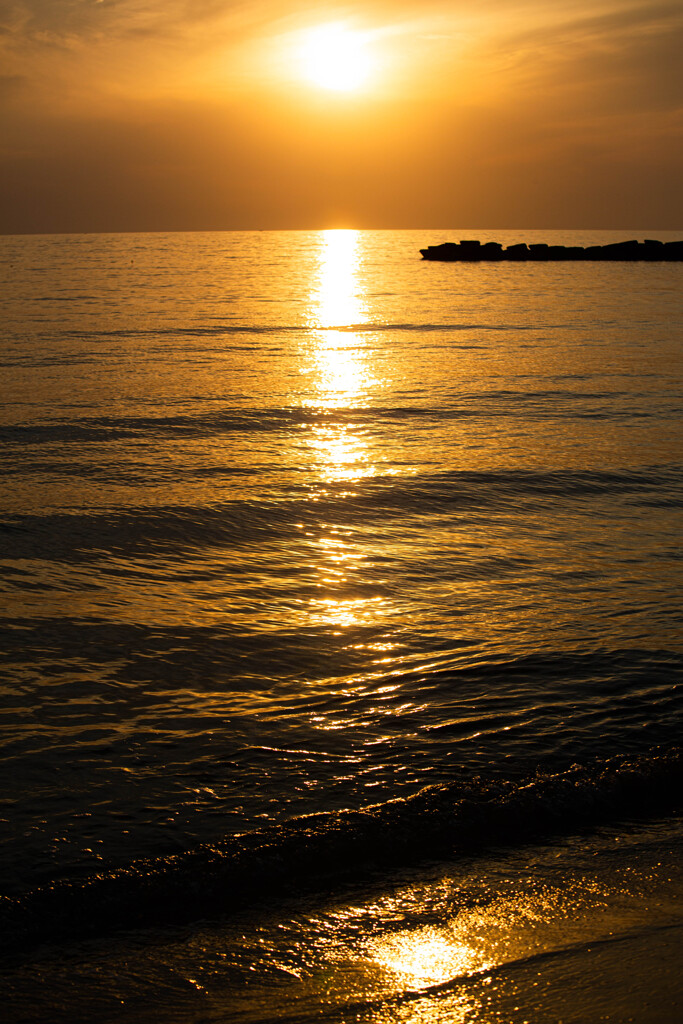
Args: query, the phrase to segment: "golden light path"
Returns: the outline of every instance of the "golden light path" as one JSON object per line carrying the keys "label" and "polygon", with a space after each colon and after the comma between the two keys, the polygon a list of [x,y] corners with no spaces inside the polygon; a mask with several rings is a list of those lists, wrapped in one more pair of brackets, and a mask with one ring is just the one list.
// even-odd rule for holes
{"label": "golden light path", "polygon": [[407,983],[414,988],[426,987],[445,982],[457,977],[470,975],[489,966],[488,960],[472,946],[451,935],[446,928],[426,927],[386,935],[369,943],[366,950],[377,963],[404,977]]}
{"label": "golden light path", "polygon": [[[309,323],[313,329],[314,345],[307,371],[311,374],[313,388],[306,404],[324,414],[339,412],[339,416],[323,415],[310,434],[311,460],[323,485],[348,481],[350,488],[356,480],[373,476],[376,470],[361,427],[353,422],[352,411],[365,403],[370,388],[378,383],[368,366],[363,335],[352,328],[367,319],[367,309],[359,277],[359,232],[352,230],[329,230],[321,233],[318,281],[310,296]],[[349,595],[367,552],[364,547],[354,543],[349,530],[330,525],[318,542],[318,577],[323,596],[313,602],[311,610],[314,618],[340,631],[362,623],[369,624],[381,613],[381,600]],[[334,596],[334,590],[347,590],[346,596]]]}
{"label": "golden light path", "polygon": [[[363,320],[367,313],[357,276],[358,252],[358,232],[351,230],[323,231],[318,288],[311,295],[310,323],[316,330],[316,347],[314,355],[315,393],[307,402],[310,406],[327,411],[338,409],[348,410],[361,404],[371,385],[376,382],[359,350],[363,347],[363,337],[352,328]],[[333,426],[321,428],[317,433],[316,446],[323,462],[323,473],[327,480],[357,479],[373,472],[372,466],[364,465],[368,457],[367,448],[356,431],[338,422]]]}

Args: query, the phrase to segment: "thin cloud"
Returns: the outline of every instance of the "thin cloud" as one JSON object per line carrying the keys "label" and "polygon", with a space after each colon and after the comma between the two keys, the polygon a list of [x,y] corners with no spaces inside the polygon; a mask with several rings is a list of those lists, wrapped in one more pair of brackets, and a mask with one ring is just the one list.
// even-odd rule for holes
{"label": "thin cloud", "polygon": [[540,82],[554,94],[590,93],[595,103],[637,109],[655,108],[659,109],[678,108],[683,102],[683,79],[680,73],[680,54],[683,49],[683,11],[679,4],[641,5],[589,15],[578,14],[553,26],[542,26],[496,40],[497,58],[529,90]]}

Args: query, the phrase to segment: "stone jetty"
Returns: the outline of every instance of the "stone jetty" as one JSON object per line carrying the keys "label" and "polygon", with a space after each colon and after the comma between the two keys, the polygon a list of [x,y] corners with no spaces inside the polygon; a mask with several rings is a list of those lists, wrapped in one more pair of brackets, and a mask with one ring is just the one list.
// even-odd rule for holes
{"label": "stone jetty", "polygon": [[420,250],[423,258],[427,260],[467,262],[480,262],[580,261],[683,261],[683,241],[663,241],[647,239],[642,242],[631,240],[587,247],[554,245],[543,243],[522,243],[509,245],[505,248],[498,242],[482,243],[478,240],[462,240],[458,243],[448,242]]}

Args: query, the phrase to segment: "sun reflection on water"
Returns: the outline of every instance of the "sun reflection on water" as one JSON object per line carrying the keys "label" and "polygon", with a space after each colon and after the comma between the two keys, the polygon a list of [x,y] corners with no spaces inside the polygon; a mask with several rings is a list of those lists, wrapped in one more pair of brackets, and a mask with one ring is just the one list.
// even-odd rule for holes
{"label": "sun reflection on water", "polygon": [[337,599],[329,598],[321,600],[318,604],[318,613],[322,621],[335,626],[343,627],[361,624],[365,621],[371,621],[377,618],[378,610],[375,606],[381,604],[381,598],[368,599],[362,598]]}
{"label": "sun reflection on water", "polygon": [[312,375],[313,389],[305,404],[329,414],[342,409],[346,414],[342,420],[334,419],[322,422],[313,429],[310,440],[321,477],[326,482],[359,479],[373,475],[374,469],[361,428],[348,417],[348,412],[363,405],[371,386],[376,383],[368,365],[361,333],[352,329],[368,316],[359,275],[359,232],[352,230],[331,230],[322,232],[318,284],[311,292],[309,322],[313,330],[314,348],[308,372]]}
{"label": "sun reflection on water", "polygon": [[309,322],[315,333],[314,365],[316,392],[306,403],[314,407],[329,410],[358,406],[365,399],[371,385],[375,382],[363,353],[363,335],[353,328],[361,324],[368,314],[359,277],[359,232],[352,230],[331,230],[322,233],[318,287],[312,291]]}
{"label": "sun reflection on water", "polygon": [[368,952],[375,962],[403,977],[410,988],[422,988],[440,984],[462,976],[469,976],[482,971],[490,966],[490,961],[482,955],[482,951],[450,934],[446,929],[428,926],[417,929],[403,931],[393,934],[386,934],[368,943]]}
{"label": "sun reflection on water", "polygon": [[[367,334],[359,326],[369,319],[361,272],[360,232],[352,230],[330,230],[321,233],[318,272],[310,294],[308,319],[311,343],[308,357],[302,371],[308,375],[310,383],[305,404],[318,413],[306,436],[312,474],[316,482],[315,497],[324,496],[331,485],[348,483],[348,491],[343,495],[335,491],[336,498],[353,495],[353,482],[374,476],[377,472],[367,427],[362,421],[362,409],[379,383],[372,371],[372,359]],[[340,635],[355,627],[371,625],[383,617],[383,600],[376,595],[359,598],[356,588],[366,551],[348,531],[340,531],[333,523],[323,523],[324,533],[317,541],[315,558],[320,595],[312,601],[309,610],[314,621]]]}
{"label": "sun reflection on water", "polygon": [[358,323],[366,309],[361,297],[357,273],[359,250],[359,233],[354,230],[331,230],[323,232],[320,265],[320,282],[318,292],[314,297],[316,309],[314,313],[319,327],[347,327]]}
{"label": "sun reflection on water", "polygon": [[314,427],[310,439],[318,464],[320,477],[327,482],[362,479],[374,475],[375,469],[370,460],[368,449],[357,426],[352,423],[320,424]]}

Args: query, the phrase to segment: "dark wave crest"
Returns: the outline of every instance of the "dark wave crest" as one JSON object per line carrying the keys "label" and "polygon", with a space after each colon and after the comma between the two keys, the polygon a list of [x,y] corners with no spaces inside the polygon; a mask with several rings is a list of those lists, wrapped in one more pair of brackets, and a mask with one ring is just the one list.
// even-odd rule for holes
{"label": "dark wave crest", "polygon": [[674,748],[637,756],[619,756],[571,768],[558,774],[540,774],[518,782],[472,780],[467,784],[433,785],[406,799],[393,800],[354,811],[315,814],[166,857],[136,861],[129,866],[83,880],[61,880],[0,904],[3,944],[8,952],[17,952],[43,942],[86,937],[122,929],[173,925],[229,912],[259,900],[291,892],[327,887],[334,883],[425,860],[452,857],[496,846],[514,846],[615,821],[679,811],[683,792],[683,750]]}
{"label": "dark wave crest", "polygon": [[327,483],[312,507],[309,482],[288,486],[285,500],[242,499],[205,506],[182,505],[108,509],[102,512],[64,512],[7,514],[0,523],[0,555],[5,549],[14,558],[50,558],[101,557],[104,552],[129,554],[168,548],[174,551],[228,544],[233,547],[253,543],[255,538],[290,538],[294,523],[315,526],[326,516],[341,524],[385,524],[388,517],[402,521],[406,515],[423,515],[426,508],[432,518],[464,511],[488,514],[523,507],[528,512],[546,509],[548,500],[581,502],[604,497],[642,508],[683,507],[683,472],[673,465],[626,471],[450,471],[415,477],[377,476],[368,482],[354,480],[352,496],[347,481]]}

